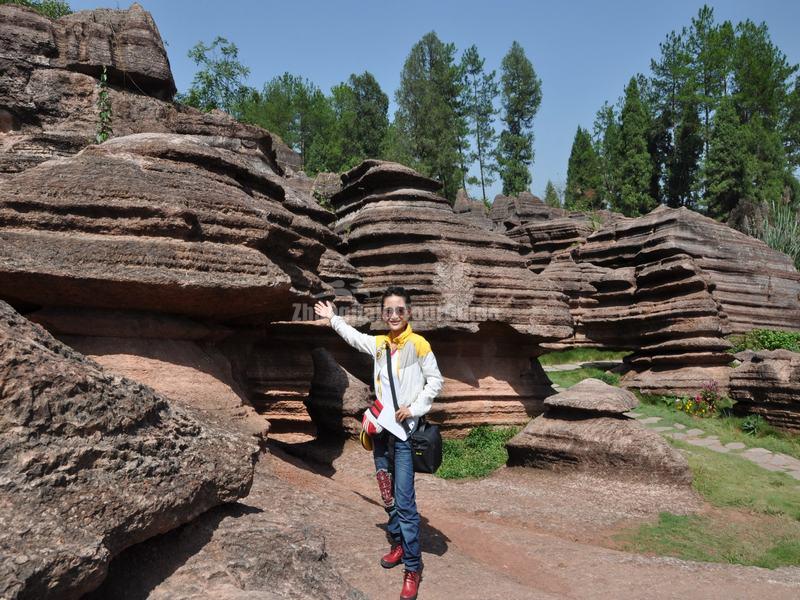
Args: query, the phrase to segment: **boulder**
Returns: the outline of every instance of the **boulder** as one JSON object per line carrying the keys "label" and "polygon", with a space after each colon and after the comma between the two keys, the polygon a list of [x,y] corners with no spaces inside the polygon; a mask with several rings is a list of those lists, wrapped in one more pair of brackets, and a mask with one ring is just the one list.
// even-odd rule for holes
{"label": "boulder", "polygon": [[685,457],[669,445],[663,437],[622,413],[638,405],[638,400],[631,392],[614,387],[595,379],[587,379],[560,393],[545,400],[546,412],[535,418],[518,434],[507,443],[508,466],[524,466],[555,470],[586,469],[624,479],[637,479],[663,483],[687,484],[691,483],[691,474]]}
{"label": "boulder", "polygon": [[309,524],[308,514],[318,509],[319,501],[302,486],[293,486],[269,471],[270,458],[258,462],[251,492],[243,502],[217,507],[178,529],[129,548],[111,563],[108,576],[101,587],[83,600],[131,600],[145,598],[152,600],[266,600],[293,599],[366,600],[365,596],[349,584],[347,579],[333,566],[325,536]]}
{"label": "boulder", "polygon": [[730,397],[735,401],[734,412],[739,415],[755,414],[760,415],[774,426],[800,433],[800,353],[784,350],[762,351],[737,354],[744,362],[730,374]]}
{"label": "boulder", "polygon": [[0,419],[0,485],[3,491],[0,507],[0,595],[4,598],[76,598],[98,586],[104,577],[110,559],[129,546],[188,522],[212,507],[241,498],[249,492],[257,446],[250,437],[221,420],[170,401],[145,386],[109,372],[57,340],[0,301]]}

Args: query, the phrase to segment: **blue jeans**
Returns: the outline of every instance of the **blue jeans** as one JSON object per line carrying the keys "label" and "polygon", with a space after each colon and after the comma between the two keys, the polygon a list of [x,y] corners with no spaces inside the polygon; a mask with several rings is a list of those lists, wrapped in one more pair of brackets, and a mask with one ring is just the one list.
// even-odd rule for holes
{"label": "blue jeans", "polygon": [[[402,441],[386,431],[379,435],[373,437],[373,453],[376,470],[384,469],[393,472],[395,506],[388,510],[389,518],[387,529],[394,542],[402,544],[404,565],[407,570],[417,572],[421,571],[421,553],[419,537],[420,529],[420,519],[416,504],[415,495],[412,449],[410,440]],[[389,444],[394,442],[394,464],[390,466],[389,453]]]}

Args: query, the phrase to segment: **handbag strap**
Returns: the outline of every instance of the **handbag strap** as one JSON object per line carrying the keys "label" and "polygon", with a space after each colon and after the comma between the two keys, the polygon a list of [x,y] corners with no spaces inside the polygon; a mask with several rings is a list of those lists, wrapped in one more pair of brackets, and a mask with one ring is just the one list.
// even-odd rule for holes
{"label": "handbag strap", "polygon": [[[391,353],[391,348],[388,340],[385,345],[388,374],[392,399],[395,412],[399,411],[399,407],[397,399],[392,370]],[[410,428],[404,419],[401,424],[407,435],[410,433]]]}

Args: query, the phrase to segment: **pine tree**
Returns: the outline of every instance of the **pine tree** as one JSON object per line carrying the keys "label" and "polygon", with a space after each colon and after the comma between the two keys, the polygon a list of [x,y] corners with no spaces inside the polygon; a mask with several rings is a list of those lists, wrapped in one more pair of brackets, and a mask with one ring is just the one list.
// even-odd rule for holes
{"label": "pine tree", "polygon": [[789,163],[795,169],[800,167],[800,77],[796,77],[794,81],[792,92],[787,96],[786,119],[783,127],[784,137],[784,143]]}
{"label": "pine tree", "polygon": [[562,204],[557,191],[554,185],[551,180],[548,180],[546,185],[544,197],[544,201],[546,205],[556,208],[561,208]]}
{"label": "pine tree", "polygon": [[730,23],[726,22],[719,26],[714,23],[714,10],[705,4],[692,20],[687,42],[687,47],[690,57],[692,88],[696,94],[696,101],[701,115],[703,127],[704,157],[708,154],[710,142],[712,116],[722,97],[727,95],[730,54],[733,43],[733,31]]}
{"label": "pine tree", "polygon": [[335,116],[330,101],[313,82],[287,72],[273,79],[264,85],[262,92],[252,90],[239,105],[242,121],[258,125],[280,136],[285,142],[302,156],[305,170],[311,174],[323,170],[330,170],[336,167],[335,160],[337,153],[330,147],[339,142],[334,137]]}
{"label": "pine tree", "polygon": [[652,170],[651,158],[648,150],[647,137],[650,124],[647,112],[641,99],[637,79],[633,77],[626,88],[624,104],[620,116],[620,136],[618,172],[617,178],[620,188],[619,202],[613,208],[629,217],[643,214],[655,208],[656,202],[650,194]]}
{"label": "pine tree", "polygon": [[760,116],[764,126],[771,130],[777,129],[788,101],[788,91],[791,77],[797,70],[797,65],[789,65],[784,54],[771,41],[766,24],[757,25],[748,20],[736,26],[736,40],[732,54],[733,90],[737,111],[742,122],[746,123],[755,116]]}
{"label": "pine tree", "polygon": [[748,154],[745,138],[746,132],[740,122],[730,98],[725,98],[722,102],[714,117],[712,134],[709,145],[709,151],[705,166],[706,194],[705,200],[708,214],[718,219],[726,220],[732,210],[744,199],[751,199],[753,195],[751,158]]}
{"label": "pine tree", "polygon": [[529,188],[532,179],[530,169],[534,159],[533,143],[534,139],[532,124],[542,99],[541,81],[537,76],[532,64],[525,54],[521,45],[515,41],[502,61],[501,92],[503,111],[502,120],[504,124],[497,150],[497,159],[501,178],[503,182],[503,193],[507,195],[517,194]]}
{"label": "pine tree", "polygon": [[669,206],[675,208],[683,206],[690,208],[696,208],[697,202],[697,190],[701,167],[700,161],[703,149],[702,126],[699,117],[697,105],[689,97],[682,105],[680,109],[681,118],[674,130],[674,152],[668,164],[666,187],[666,199]]}
{"label": "pine tree", "polygon": [[588,211],[603,208],[600,192],[602,183],[597,156],[588,131],[578,127],[575,136],[568,164],[566,189],[565,194],[565,208],[572,210]]}
{"label": "pine tree", "polygon": [[403,140],[403,145],[409,149],[416,165],[424,174],[438,179],[443,185],[444,195],[452,201],[463,182],[462,157],[464,141],[466,137],[466,122],[460,102],[462,79],[459,67],[454,63],[455,45],[443,43],[434,32],[430,32],[412,47],[402,69],[400,85],[396,93],[398,108],[395,118],[395,125],[398,129],[396,139]]}
{"label": "pine tree", "polygon": [[484,73],[484,61],[478,53],[475,44],[465,51],[462,57],[461,64],[465,79],[462,102],[469,125],[469,132],[474,142],[474,151],[469,154],[470,162],[477,161],[479,173],[477,181],[481,187],[482,200],[487,203],[486,188],[494,182],[492,173],[496,171],[496,165],[491,149],[495,146],[496,136],[492,122],[497,112],[493,104],[499,92],[495,71]]}
{"label": "pine tree", "polygon": [[619,182],[617,178],[620,147],[620,127],[615,108],[606,102],[597,113],[594,124],[594,145],[598,159],[601,176],[601,186],[600,201],[603,205],[611,207],[620,205],[620,195]]}
{"label": "pine tree", "polygon": [[328,150],[338,155],[328,157],[328,162],[336,166],[330,170],[337,172],[344,171],[356,165],[366,158],[379,158],[382,154],[382,145],[386,136],[388,127],[388,97],[382,90],[372,74],[365,72],[360,75],[352,74],[347,81],[332,88],[330,98],[336,122]]}

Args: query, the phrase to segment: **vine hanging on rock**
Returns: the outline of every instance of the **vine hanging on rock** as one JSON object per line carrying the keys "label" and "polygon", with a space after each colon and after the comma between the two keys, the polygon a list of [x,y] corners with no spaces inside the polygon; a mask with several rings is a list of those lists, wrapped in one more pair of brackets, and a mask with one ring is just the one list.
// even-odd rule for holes
{"label": "vine hanging on rock", "polygon": [[107,70],[104,64],[99,81],[99,89],[97,103],[97,107],[99,112],[96,139],[96,143],[100,144],[112,137],[113,133],[111,124],[112,116],[112,109],[111,102],[108,90],[107,75]]}

